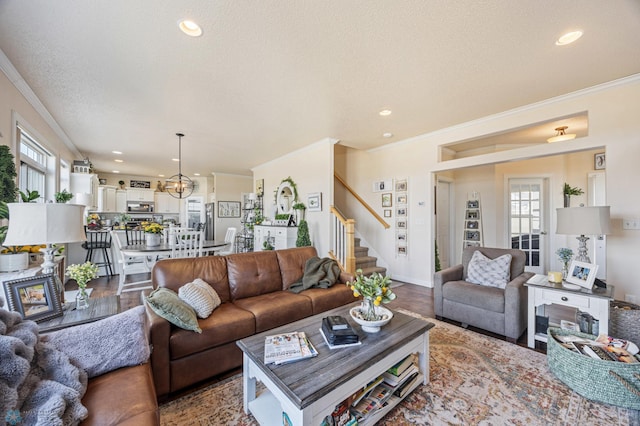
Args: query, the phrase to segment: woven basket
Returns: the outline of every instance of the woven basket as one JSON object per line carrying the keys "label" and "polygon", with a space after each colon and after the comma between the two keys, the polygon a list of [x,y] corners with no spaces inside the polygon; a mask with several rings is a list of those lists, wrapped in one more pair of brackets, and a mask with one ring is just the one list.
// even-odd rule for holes
{"label": "woven basket", "polygon": [[588,399],[626,408],[640,410],[640,364],[628,364],[620,362],[598,360],[572,351],[562,346],[553,336],[558,335],[566,335],[570,334],[589,339],[596,339],[593,335],[559,329],[551,326],[548,331],[547,350],[547,358],[550,369],[555,376],[580,395]]}
{"label": "woven basket", "polygon": [[[610,303],[609,316],[609,334],[610,336],[631,341],[640,347],[640,306],[623,301],[615,300]],[[631,309],[622,309],[626,307]]]}

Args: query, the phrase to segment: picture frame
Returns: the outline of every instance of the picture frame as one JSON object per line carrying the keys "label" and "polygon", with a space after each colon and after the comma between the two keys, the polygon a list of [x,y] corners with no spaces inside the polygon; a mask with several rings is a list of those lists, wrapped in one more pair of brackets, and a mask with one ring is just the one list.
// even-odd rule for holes
{"label": "picture frame", "polygon": [[381,195],[381,199],[382,207],[392,207],[392,193],[384,193]]}
{"label": "picture frame", "polygon": [[476,200],[471,200],[467,201],[467,208],[470,209],[475,209],[479,208],[479,202]]}
{"label": "picture frame", "polygon": [[255,191],[256,195],[260,197],[264,195],[264,179],[257,179],[255,182]]}
{"label": "picture frame", "polygon": [[396,194],[396,204],[399,205],[406,205],[407,203],[407,197],[406,193],[401,193],[403,194]]}
{"label": "picture frame", "polygon": [[573,260],[570,265],[568,274],[566,280],[569,283],[575,284],[588,289],[592,289],[596,276],[599,265]]}
{"label": "picture frame", "polygon": [[385,218],[389,218],[392,217],[392,210],[390,209],[385,209],[384,212],[384,216]]}
{"label": "picture frame", "polygon": [[407,191],[408,186],[406,178],[402,180],[400,180],[396,181],[395,190],[397,192],[402,192]]}
{"label": "picture frame", "polygon": [[373,192],[376,192],[389,191],[393,189],[393,181],[391,180],[381,180],[379,181],[374,181],[373,184]]}
{"label": "picture frame", "polygon": [[238,218],[241,216],[240,213],[241,201],[220,201],[218,205],[218,218]]}
{"label": "picture frame", "polygon": [[398,243],[406,243],[407,239],[407,232],[405,231],[398,231],[396,235],[396,239]]}
{"label": "picture frame", "polygon": [[597,170],[604,170],[606,167],[606,157],[604,152],[602,153],[598,153],[594,154],[594,169]]}
{"label": "picture frame", "polygon": [[406,257],[407,255],[407,247],[405,246],[398,246],[397,249],[397,255],[402,257]]}
{"label": "picture frame", "polygon": [[406,207],[398,207],[396,210],[396,214],[398,217],[402,217],[407,216],[407,211]]}
{"label": "picture frame", "polygon": [[322,210],[322,193],[320,192],[315,192],[317,193],[312,193],[308,194],[307,199],[307,211],[310,212],[321,212]]}
{"label": "picture frame", "polygon": [[10,280],[4,282],[5,292],[7,296],[8,308],[19,313],[23,319],[39,322],[58,317],[63,315],[63,310],[56,287],[54,279],[54,274],[45,274],[32,277]]}
{"label": "picture frame", "polygon": [[406,229],[407,227],[407,223],[406,219],[402,218],[404,219],[398,219],[396,223],[396,227],[399,229]]}
{"label": "picture frame", "polygon": [[468,210],[466,213],[466,219],[476,220],[479,219],[479,212],[476,210]]}

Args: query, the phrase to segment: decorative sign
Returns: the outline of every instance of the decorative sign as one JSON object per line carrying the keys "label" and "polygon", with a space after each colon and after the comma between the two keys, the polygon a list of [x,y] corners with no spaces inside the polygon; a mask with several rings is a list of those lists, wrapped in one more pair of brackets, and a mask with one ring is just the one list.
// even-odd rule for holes
{"label": "decorative sign", "polygon": [[150,187],[151,182],[149,181],[130,180],[130,187],[133,188],[145,188],[149,189]]}

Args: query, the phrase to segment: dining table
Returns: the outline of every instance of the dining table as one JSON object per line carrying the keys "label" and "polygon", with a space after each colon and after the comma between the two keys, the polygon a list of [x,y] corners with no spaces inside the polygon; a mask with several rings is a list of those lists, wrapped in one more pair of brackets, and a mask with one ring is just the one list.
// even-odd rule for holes
{"label": "dining table", "polygon": [[[149,246],[146,244],[140,244],[126,245],[122,246],[121,251],[125,256],[134,257],[143,257],[147,258],[160,257],[170,257],[174,245],[164,242],[159,245]],[[203,240],[203,255],[215,254],[216,251],[219,251],[230,244],[222,240]]]}

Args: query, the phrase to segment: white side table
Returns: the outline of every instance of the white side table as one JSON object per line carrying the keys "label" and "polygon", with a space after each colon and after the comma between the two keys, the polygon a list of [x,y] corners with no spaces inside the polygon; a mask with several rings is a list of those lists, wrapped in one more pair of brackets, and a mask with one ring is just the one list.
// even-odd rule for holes
{"label": "white side table", "polygon": [[614,286],[608,284],[606,289],[594,288],[590,290],[585,288],[578,290],[570,290],[565,288],[560,284],[556,284],[548,282],[538,283],[524,283],[528,288],[528,311],[527,346],[534,349],[536,340],[546,342],[547,338],[546,334],[536,333],[535,327],[536,315],[543,314],[544,305],[555,304],[577,308],[582,311],[587,312],[595,318],[599,320],[599,333],[608,335],[609,317],[609,302],[613,300]]}

